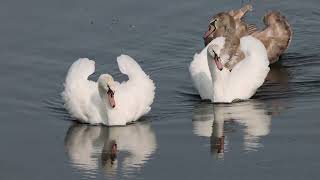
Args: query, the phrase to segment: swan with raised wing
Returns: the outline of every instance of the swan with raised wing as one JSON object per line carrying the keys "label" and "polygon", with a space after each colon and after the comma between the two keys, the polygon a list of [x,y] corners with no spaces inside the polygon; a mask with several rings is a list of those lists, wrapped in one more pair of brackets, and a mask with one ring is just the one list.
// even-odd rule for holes
{"label": "swan with raised wing", "polygon": [[73,63],[69,69],[64,85],[65,89],[62,93],[62,96],[65,103],[65,107],[73,117],[82,122],[92,124],[103,124],[108,126],[119,125],[125,125],[130,122],[138,120],[142,116],[149,112],[151,108],[150,106],[153,102],[155,94],[155,86],[152,80],[146,75],[137,62],[127,55],[122,55],[117,58],[117,60],[120,71],[128,76],[129,80],[125,82],[120,83],[114,80],[112,76],[108,74],[101,74],[97,82],[88,80],[88,76],[94,73],[95,67],[95,62],[86,58],[80,59]]}
{"label": "swan with raised wing", "polygon": [[[253,8],[252,5],[247,5],[237,10],[232,10],[228,12],[223,12],[215,14],[210,20],[208,29],[204,35],[204,39],[205,45],[209,44],[212,40],[218,37],[222,36],[227,37],[234,33],[240,38],[245,36],[250,35],[260,40],[264,45],[267,50],[268,58],[271,64],[279,60],[279,58],[288,48],[292,39],[292,29],[287,19],[280,12],[276,11],[271,11],[267,12],[263,18],[263,21],[265,25],[265,28],[261,30],[258,30],[255,25],[246,23],[243,18],[247,12],[252,11]],[[234,54],[233,49],[226,46],[226,51],[230,52],[230,58],[234,58],[234,61],[238,61],[242,59],[241,54]],[[233,42],[232,46],[235,46],[239,45],[239,41],[236,41],[236,39],[230,38],[229,41]]]}

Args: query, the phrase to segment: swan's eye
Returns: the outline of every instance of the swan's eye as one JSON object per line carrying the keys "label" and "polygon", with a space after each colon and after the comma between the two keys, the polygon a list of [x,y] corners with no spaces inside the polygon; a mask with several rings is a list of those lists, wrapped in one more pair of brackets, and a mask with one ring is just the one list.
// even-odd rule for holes
{"label": "swan's eye", "polygon": [[213,33],[217,28],[216,27],[216,23],[217,19],[216,19],[212,22],[211,22],[209,27],[213,27]]}
{"label": "swan's eye", "polygon": [[110,88],[107,92],[107,94],[108,94],[112,97],[114,97],[114,90],[113,92]]}
{"label": "swan's eye", "polygon": [[216,24],[217,19],[214,20],[214,21],[210,23],[210,25],[216,28],[215,24]]}
{"label": "swan's eye", "polygon": [[213,56],[214,54],[215,58],[217,55],[215,51],[214,51],[212,47],[211,51]]}
{"label": "swan's eye", "polygon": [[111,89],[109,85],[107,85],[108,90],[107,93],[109,93],[113,96],[115,92]]}

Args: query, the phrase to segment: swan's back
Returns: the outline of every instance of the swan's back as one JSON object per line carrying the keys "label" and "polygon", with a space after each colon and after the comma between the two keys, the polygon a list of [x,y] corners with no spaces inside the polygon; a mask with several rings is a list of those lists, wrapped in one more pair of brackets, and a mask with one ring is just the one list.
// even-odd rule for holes
{"label": "swan's back", "polygon": [[232,71],[229,75],[229,82],[227,90],[228,90],[230,95],[232,95],[231,99],[249,99],[264,82],[267,75],[270,69],[269,67],[269,62],[266,50],[264,46],[259,40],[255,38],[250,36],[240,38],[240,45],[241,51],[243,51],[245,55],[245,59],[244,59],[235,66]]}

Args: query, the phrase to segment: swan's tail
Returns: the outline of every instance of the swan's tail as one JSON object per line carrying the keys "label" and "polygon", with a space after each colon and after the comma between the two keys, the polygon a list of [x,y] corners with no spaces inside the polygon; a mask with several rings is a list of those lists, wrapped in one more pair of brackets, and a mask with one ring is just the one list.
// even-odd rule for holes
{"label": "swan's tail", "polygon": [[72,116],[79,119],[80,120],[87,120],[87,116],[85,114],[83,110],[84,109],[86,104],[87,104],[88,96],[84,96],[84,94],[88,94],[91,92],[89,87],[91,82],[88,81],[88,76],[94,73],[95,69],[95,62],[86,58],[80,58],[71,65],[68,71],[64,85],[65,88],[61,95],[65,103],[65,108],[69,111]]}
{"label": "swan's tail", "polygon": [[117,61],[119,68],[119,69],[121,72],[122,73],[128,75],[129,78],[136,77],[145,77],[146,75],[144,71],[142,70],[140,66],[134,59],[127,55],[119,55],[121,56],[117,57]]}

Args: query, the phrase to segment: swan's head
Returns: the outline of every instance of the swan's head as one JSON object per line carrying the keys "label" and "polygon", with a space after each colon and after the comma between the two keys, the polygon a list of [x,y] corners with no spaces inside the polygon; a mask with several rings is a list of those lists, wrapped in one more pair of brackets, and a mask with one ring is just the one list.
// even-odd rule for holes
{"label": "swan's head", "polygon": [[209,45],[207,49],[207,53],[208,63],[214,63],[216,66],[218,70],[222,71],[229,58],[227,57],[220,57],[220,52],[222,48],[219,44],[213,43]]}
{"label": "swan's head", "polygon": [[205,45],[209,44],[211,41],[217,37],[222,36],[224,37],[228,35],[229,34],[234,33],[236,26],[235,22],[232,16],[231,16],[227,13],[223,12],[217,14],[210,19],[209,24],[208,30],[205,33],[203,37],[205,42]]}
{"label": "swan's head", "polygon": [[114,99],[115,91],[115,83],[111,75],[107,74],[101,74],[98,80],[98,85],[99,93],[101,98],[106,98],[109,103],[109,104],[113,109],[116,105],[115,98]]}

